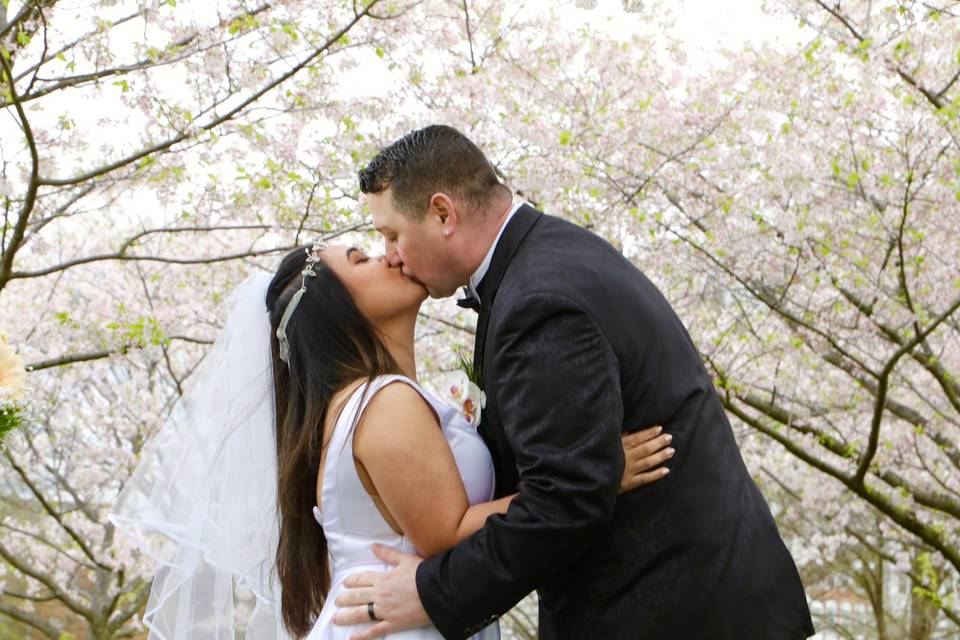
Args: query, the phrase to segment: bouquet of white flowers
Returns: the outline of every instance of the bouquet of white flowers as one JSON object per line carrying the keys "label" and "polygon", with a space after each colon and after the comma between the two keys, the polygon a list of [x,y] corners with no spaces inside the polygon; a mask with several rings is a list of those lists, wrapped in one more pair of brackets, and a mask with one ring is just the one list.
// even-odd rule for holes
{"label": "bouquet of white flowers", "polygon": [[0,335],[0,445],[8,434],[20,425],[21,421],[22,400],[26,389],[26,372],[22,360],[8,343],[5,336]]}

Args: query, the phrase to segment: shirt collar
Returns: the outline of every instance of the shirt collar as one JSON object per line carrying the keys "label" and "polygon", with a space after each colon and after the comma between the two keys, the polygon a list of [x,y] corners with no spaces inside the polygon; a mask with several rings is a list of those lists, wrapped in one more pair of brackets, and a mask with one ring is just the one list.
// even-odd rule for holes
{"label": "shirt collar", "polygon": [[484,259],[480,265],[470,278],[468,287],[472,294],[479,299],[477,288],[488,270],[494,253],[500,239],[505,229],[516,212],[526,202],[520,198],[515,198],[511,209],[505,218],[495,239],[488,251]]}

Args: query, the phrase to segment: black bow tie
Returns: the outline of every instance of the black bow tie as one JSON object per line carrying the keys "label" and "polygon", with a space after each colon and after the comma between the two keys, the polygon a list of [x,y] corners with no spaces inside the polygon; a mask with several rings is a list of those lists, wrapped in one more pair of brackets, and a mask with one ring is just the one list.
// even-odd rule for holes
{"label": "black bow tie", "polygon": [[463,289],[465,297],[456,300],[457,305],[463,308],[469,308],[479,313],[480,307],[480,299],[472,293],[469,287],[464,287]]}

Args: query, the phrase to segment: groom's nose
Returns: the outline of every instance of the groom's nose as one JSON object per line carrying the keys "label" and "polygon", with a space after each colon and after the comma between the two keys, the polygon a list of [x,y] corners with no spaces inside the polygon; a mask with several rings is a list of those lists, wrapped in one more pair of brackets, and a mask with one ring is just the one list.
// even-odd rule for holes
{"label": "groom's nose", "polygon": [[398,252],[395,250],[387,250],[385,257],[391,267],[399,267],[403,265],[403,262],[400,257]]}

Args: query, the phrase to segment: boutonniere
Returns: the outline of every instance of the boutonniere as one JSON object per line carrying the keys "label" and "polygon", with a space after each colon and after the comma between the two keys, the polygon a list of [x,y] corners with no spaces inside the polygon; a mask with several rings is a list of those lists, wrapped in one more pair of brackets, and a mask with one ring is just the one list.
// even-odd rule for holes
{"label": "boutonniere", "polygon": [[21,400],[26,390],[26,372],[22,361],[19,356],[7,342],[5,337],[0,334],[0,445],[2,445],[5,436],[21,425],[22,420],[21,413]]}
{"label": "boutonniere", "polygon": [[444,374],[439,381],[441,395],[446,401],[459,409],[464,419],[475,428],[479,426],[481,419],[481,412],[486,404],[486,396],[479,383],[479,376],[468,359],[460,352],[458,356],[459,363],[457,370]]}

